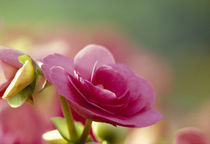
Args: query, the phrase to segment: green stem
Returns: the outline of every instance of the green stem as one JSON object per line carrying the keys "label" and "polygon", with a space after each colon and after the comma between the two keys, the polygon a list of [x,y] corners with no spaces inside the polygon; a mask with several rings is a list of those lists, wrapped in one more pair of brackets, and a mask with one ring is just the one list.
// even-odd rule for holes
{"label": "green stem", "polygon": [[60,96],[60,99],[61,103],[64,116],[66,120],[67,125],[70,137],[70,140],[75,141],[77,138],[77,134],[75,126],[73,117],[68,103],[66,99],[62,96]]}
{"label": "green stem", "polygon": [[85,144],[85,143],[90,131],[92,123],[92,121],[87,119],[85,125],[84,129],[83,130],[82,134],[79,140],[78,144]]}

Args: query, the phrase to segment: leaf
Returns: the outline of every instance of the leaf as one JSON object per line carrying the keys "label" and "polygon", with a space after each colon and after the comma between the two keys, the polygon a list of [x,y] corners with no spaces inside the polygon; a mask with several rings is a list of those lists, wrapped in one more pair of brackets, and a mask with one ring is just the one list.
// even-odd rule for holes
{"label": "leaf", "polygon": [[58,131],[59,130],[52,130],[50,131],[49,131],[43,134],[42,137],[45,141],[51,144],[69,144],[67,143],[69,142],[64,139],[63,138]]}
{"label": "leaf", "polygon": [[66,122],[67,121],[63,118],[59,117],[55,117],[51,119],[53,123],[63,138],[67,140],[68,142],[70,139],[70,134],[69,134]]}
{"label": "leaf", "polygon": [[92,126],[94,134],[98,139],[98,140],[103,141],[105,141],[110,144],[118,143],[122,143],[123,142],[126,135],[126,133],[127,129],[123,127],[117,126],[119,127],[116,127],[110,124],[98,122],[93,122],[93,128]]}
{"label": "leaf", "polygon": [[[60,133],[62,137],[68,141],[72,141],[70,139],[70,135],[68,131],[67,124],[65,118],[59,117],[55,117],[51,119],[53,123],[57,129]],[[81,135],[84,127],[81,123],[77,122],[75,122],[75,125],[77,133],[79,136]],[[89,137],[87,138],[91,140],[91,138]]]}
{"label": "leaf", "polygon": [[17,94],[33,82],[35,77],[35,73],[31,58],[29,56],[23,55],[25,56],[20,56],[19,59],[20,62],[23,63],[23,66],[18,70],[13,79],[6,90],[2,98],[5,99],[7,99],[14,96],[19,95]]}

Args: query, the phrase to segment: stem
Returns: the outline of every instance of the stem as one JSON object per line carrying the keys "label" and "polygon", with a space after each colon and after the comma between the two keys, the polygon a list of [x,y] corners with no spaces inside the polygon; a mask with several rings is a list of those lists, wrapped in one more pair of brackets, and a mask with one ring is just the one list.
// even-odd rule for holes
{"label": "stem", "polygon": [[82,134],[79,140],[78,144],[85,144],[87,138],[89,134],[91,128],[92,122],[91,120],[87,119],[85,125],[85,126],[83,130]]}
{"label": "stem", "polygon": [[68,103],[66,99],[62,96],[60,96],[60,99],[61,103],[64,116],[66,120],[67,125],[69,134],[70,136],[70,140],[75,141],[77,138],[77,134],[75,126],[73,117]]}

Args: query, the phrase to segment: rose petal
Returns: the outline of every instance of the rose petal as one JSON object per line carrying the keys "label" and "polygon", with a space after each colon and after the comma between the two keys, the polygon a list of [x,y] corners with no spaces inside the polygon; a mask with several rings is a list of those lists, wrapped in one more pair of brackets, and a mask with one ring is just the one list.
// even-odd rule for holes
{"label": "rose petal", "polygon": [[[68,75],[63,68],[58,66],[55,66],[50,69],[50,76],[49,74],[52,84],[54,84],[58,91],[58,95],[59,94],[63,96],[70,101],[78,103],[82,105],[87,105],[87,107],[92,107],[92,109],[100,108],[93,105],[88,103],[90,102],[86,101],[88,99],[84,99],[84,96],[80,95],[82,94],[78,92],[80,91],[74,88],[74,87],[69,80],[69,76]],[[100,109],[104,112],[107,112],[102,109]]]}
{"label": "rose petal", "polygon": [[93,84],[86,80],[83,80],[79,75],[77,79],[70,75],[69,74],[69,79],[73,87],[77,92],[79,94],[78,97],[80,96],[88,103],[101,110],[110,114],[113,114],[125,108],[129,104],[126,102],[123,102],[129,99],[118,100],[118,99],[114,93],[110,91],[93,85]]}
{"label": "rose petal", "polygon": [[104,65],[100,67],[96,70],[96,71],[93,78],[93,84],[96,85],[102,85],[104,88],[109,90],[113,92],[118,96],[120,96],[125,93],[125,92],[127,89],[127,82],[123,76],[117,71],[110,66]]}
{"label": "rose petal", "polygon": [[63,68],[64,70],[65,68],[65,71],[70,73],[73,74],[73,60],[65,56],[58,54],[52,54],[54,55],[50,55],[44,58],[43,61],[44,64],[41,67],[44,74],[48,80],[49,81],[51,82],[49,74],[50,74],[50,69],[54,66],[59,66]]}
{"label": "rose petal", "polygon": [[133,115],[141,110],[146,108],[150,108],[153,103],[155,99],[155,95],[154,90],[151,84],[146,80],[132,72],[129,67],[126,66],[121,64],[113,64],[111,65],[110,65],[113,69],[114,70],[119,72],[127,81],[127,88],[129,92],[129,96],[130,100],[128,107],[124,110],[120,112],[123,112],[121,113],[128,116],[129,115]]}
{"label": "rose petal", "polygon": [[17,68],[19,68],[23,65],[18,61],[18,57],[22,55],[24,55],[24,54],[16,50],[11,49],[1,46],[0,47],[0,60],[1,60]]}
{"label": "rose petal", "polygon": [[71,83],[73,84],[71,85],[75,85],[74,88],[79,90],[82,94],[83,95],[85,95],[85,98],[88,99],[95,101],[101,102],[108,103],[116,99],[117,98],[115,94],[115,93],[112,92],[108,90],[95,86],[88,81],[87,80],[83,80],[80,76],[79,80],[70,75],[69,75]]}
{"label": "rose petal", "polygon": [[102,65],[106,64],[110,64],[115,63],[115,61],[112,55],[108,50],[101,46],[97,45],[89,45],[87,46],[77,53],[77,54],[74,58],[75,70],[85,79],[89,80],[91,79],[91,75],[93,71],[95,64],[95,68],[96,68]]}
{"label": "rose petal", "polygon": [[162,117],[162,116],[159,112],[152,108],[147,110],[148,111],[141,112],[135,115],[130,117],[126,117],[120,116],[119,117],[107,114],[97,110],[98,109],[93,109],[84,105],[83,106],[83,107],[77,103],[73,102],[75,101],[70,101],[71,105],[75,111],[82,115],[88,119],[91,119],[95,121],[98,121],[110,123],[114,125],[119,125],[129,127],[136,127],[140,128],[141,127],[145,127],[154,124],[159,121]]}
{"label": "rose petal", "polygon": [[[71,99],[75,101],[78,101],[78,103],[86,103],[95,108],[100,109],[105,112],[109,112],[104,109],[91,102],[81,93],[79,89],[75,88],[75,80],[74,79],[69,77],[69,74],[65,72],[65,71],[62,67],[56,66],[55,66],[50,69],[50,79],[52,83],[52,85],[53,83],[58,90],[58,93],[63,96],[67,99],[69,100]],[[72,82],[71,81],[71,80],[74,81],[74,83]]]}

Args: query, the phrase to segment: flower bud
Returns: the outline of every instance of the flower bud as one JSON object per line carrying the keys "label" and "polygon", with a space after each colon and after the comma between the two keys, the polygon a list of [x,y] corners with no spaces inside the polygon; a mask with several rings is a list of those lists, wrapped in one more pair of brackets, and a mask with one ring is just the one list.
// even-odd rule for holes
{"label": "flower bud", "polygon": [[2,99],[7,99],[15,95],[21,91],[25,88],[30,84],[32,83],[35,77],[35,71],[33,66],[32,61],[30,57],[26,55],[24,55],[19,57],[19,60],[23,65],[17,72],[3,95]]}

